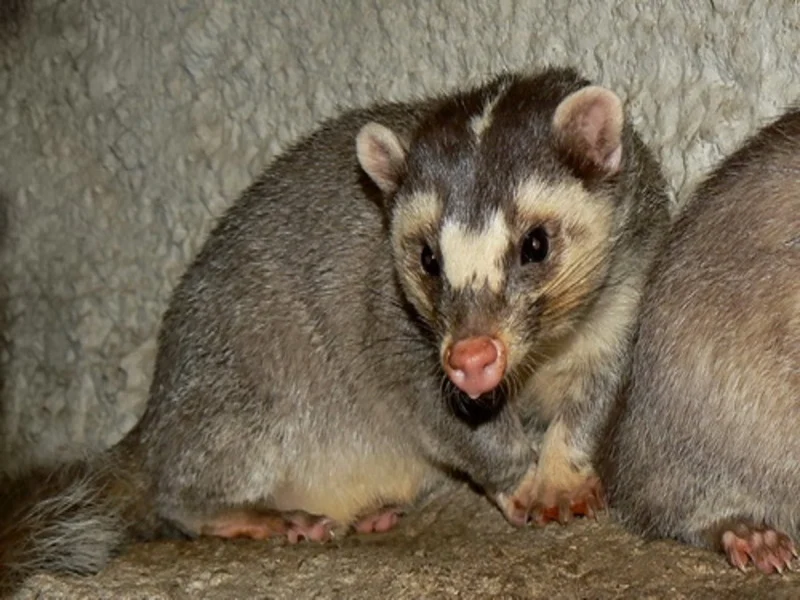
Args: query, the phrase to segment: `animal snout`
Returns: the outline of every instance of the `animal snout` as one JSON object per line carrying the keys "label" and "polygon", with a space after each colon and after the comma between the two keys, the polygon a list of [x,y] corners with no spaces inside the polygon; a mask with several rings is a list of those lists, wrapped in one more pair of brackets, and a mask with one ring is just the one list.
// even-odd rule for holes
{"label": "animal snout", "polygon": [[473,400],[497,387],[502,380],[505,373],[506,363],[506,353],[504,345],[497,339],[487,336],[477,336],[458,341],[447,350],[445,357],[445,371],[452,382]]}

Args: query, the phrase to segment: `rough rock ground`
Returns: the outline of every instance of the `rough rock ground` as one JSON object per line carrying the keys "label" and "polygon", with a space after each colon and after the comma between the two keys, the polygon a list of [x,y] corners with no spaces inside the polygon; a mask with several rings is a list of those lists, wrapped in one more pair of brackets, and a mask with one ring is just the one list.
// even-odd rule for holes
{"label": "rough rock ground", "polygon": [[[26,16],[0,48],[0,309],[0,375],[0,453],[11,463],[62,458],[73,444],[104,447],[119,439],[142,412],[152,366],[157,325],[173,286],[219,214],[279,150],[341,106],[356,106],[377,98],[399,99],[452,86],[499,70],[569,62],[625,96],[637,126],[658,153],[675,191],[685,193],[702,173],[752,131],[800,97],[800,4],[794,0],[679,2],[598,2],[594,0],[429,1],[419,0],[324,2],[317,0],[224,1],[214,0],[0,0],[5,15]],[[582,523],[536,531],[512,531],[486,503],[463,493],[411,520],[397,533],[322,547],[210,542],[139,545],[93,578],[36,576],[19,592],[18,598],[363,598],[386,597],[673,598],[800,597],[800,577],[743,575],[729,569],[721,557],[669,543],[646,544],[607,524]]]}
{"label": "rough rock ground", "polygon": [[503,598],[510,599],[717,599],[754,598],[787,599],[800,597],[800,573],[767,576],[754,572],[742,573],[728,566],[723,556],[667,541],[647,542],[629,534],[605,516],[598,522],[581,520],[564,527],[553,525],[537,529],[513,530],[488,503],[463,488],[446,497],[440,496],[419,512],[408,516],[395,532],[349,537],[325,545],[305,544],[290,546],[277,542],[202,540],[191,542],[160,542],[135,545],[96,577],[37,575],[15,594],[15,600],[59,599],[207,599],[260,598],[301,600],[306,598],[325,599]]}

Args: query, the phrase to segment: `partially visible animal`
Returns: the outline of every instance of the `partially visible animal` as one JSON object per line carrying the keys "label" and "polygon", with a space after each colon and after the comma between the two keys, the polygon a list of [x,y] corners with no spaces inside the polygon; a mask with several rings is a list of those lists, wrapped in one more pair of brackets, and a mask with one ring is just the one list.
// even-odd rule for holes
{"label": "partially visible animal", "polygon": [[754,135],[703,182],[669,234],[646,291],[630,380],[605,462],[611,502],[615,512],[630,529],[654,537],[666,537],[724,552],[732,565],[744,570],[750,563],[763,572],[783,571],[796,555],[794,542],[800,534],[800,110],[792,110]]}
{"label": "partially visible animal", "polygon": [[449,475],[466,479],[484,491],[514,525],[593,512],[602,504],[602,491],[591,460],[620,378],[625,371],[644,278],[668,219],[666,186],[658,164],[627,122],[620,97],[566,68],[527,74],[505,74],[477,87],[405,104],[380,105],[344,113],[281,155],[224,215],[175,290],[161,327],[155,372],[145,415],[127,437],[104,455],[17,483],[0,516],[0,566],[16,577],[43,568],[93,573],[127,540],[168,534],[328,539],[336,530],[383,531],[395,525],[400,513]]}

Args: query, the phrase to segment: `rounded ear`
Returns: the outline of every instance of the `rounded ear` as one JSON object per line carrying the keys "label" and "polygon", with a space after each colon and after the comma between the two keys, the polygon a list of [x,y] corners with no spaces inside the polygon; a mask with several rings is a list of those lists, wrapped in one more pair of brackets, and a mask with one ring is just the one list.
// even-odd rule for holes
{"label": "rounded ear", "polygon": [[390,129],[373,121],[362,127],[356,138],[356,149],[359,162],[362,168],[384,194],[391,194],[396,191],[405,172],[406,164],[406,150],[400,138]]}
{"label": "rounded ear", "polygon": [[624,122],[624,114],[621,100],[614,92],[599,86],[588,86],[567,96],[558,106],[553,117],[553,128],[559,148],[573,162],[578,171],[587,176],[610,176],[618,173],[621,167],[622,151],[622,134]]}

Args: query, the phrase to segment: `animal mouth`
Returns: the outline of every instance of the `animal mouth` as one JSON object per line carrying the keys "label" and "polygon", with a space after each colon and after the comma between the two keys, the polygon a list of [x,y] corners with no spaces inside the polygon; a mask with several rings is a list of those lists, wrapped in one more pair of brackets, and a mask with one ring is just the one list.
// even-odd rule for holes
{"label": "animal mouth", "polygon": [[506,386],[501,384],[491,390],[473,397],[462,390],[448,380],[444,393],[445,398],[452,412],[456,417],[472,426],[477,426],[490,421],[496,417],[508,401]]}

